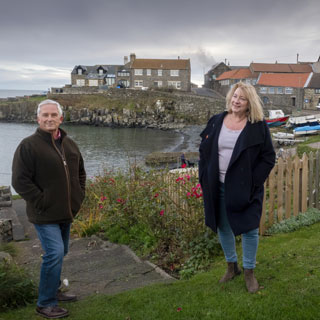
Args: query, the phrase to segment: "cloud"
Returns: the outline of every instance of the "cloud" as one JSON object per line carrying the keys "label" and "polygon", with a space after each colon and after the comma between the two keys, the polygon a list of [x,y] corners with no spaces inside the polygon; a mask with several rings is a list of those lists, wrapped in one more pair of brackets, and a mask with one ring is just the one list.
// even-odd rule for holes
{"label": "cloud", "polygon": [[[123,63],[123,56],[135,52],[139,58],[191,58],[192,80],[199,83],[203,82],[203,74],[215,63],[227,60],[233,65],[248,65],[251,61],[264,62],[296,62],[296,53],[300,53],[300,59],[306,61],[316,61],[319,55],[319,37],[320,21],[318,17],[319,0],[306,0],[302,3],[296,0],[271,1],[244,0],[240,2],[233,0],[218,1],[214,0],[164,0],[160,1],[140,0],[120,0],[114,1],[96,0],[92,1],[82,0],[30,0],[26,1],[14,0],[1,0],[0,19],[0,68],[8,70],[5,64],[16,66],[16,71],[11,70],[15,75],[1,73],[2,76],[19,79],[28,79],[25,83],[26,89],[33,83],[38,86],[42,82],[47,84],[52,80],[56,84],[60,75],[60,86],[70,82],[70,73],[74,65],[115,64]],[[0,89],[7,80],[0,77]]]}

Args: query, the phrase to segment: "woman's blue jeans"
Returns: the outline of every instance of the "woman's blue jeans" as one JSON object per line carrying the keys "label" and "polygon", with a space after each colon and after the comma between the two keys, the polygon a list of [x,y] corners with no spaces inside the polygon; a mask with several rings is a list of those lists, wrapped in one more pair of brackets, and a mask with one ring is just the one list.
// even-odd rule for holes
{"label": "woman's blue jeans", "polygon": [[[219,209],[219,217],[218,234],[220,242],[224,252],[225,257],[227,262],[237,262],[237,255],[236,250],[235,237],[233,233],[228,220],[226,211],[225,207],[224,188],[224,184],[220,183],[220,190],[219,198],[220,202]],[[259,239],[259,228],[251,230],[250,231],[242,234],[243,263],[243,269],[254,269],[256,265],[256,256],[258,247]]]}
{"label": "woman's blue jeans", "polygon": [[56,297],[59,286],[63,260],[68,251],[70,229],[71,223],[63,223],[61,224],[34,224],[44,252],[40,275],[38,298],[37,305],[40,307],[54,306],[58,304]]}

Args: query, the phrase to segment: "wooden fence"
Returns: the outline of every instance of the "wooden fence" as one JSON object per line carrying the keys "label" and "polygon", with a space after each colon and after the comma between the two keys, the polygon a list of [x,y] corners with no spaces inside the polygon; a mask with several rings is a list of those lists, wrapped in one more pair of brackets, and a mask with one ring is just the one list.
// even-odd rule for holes
{"label": "wooden fence", "polygon": [[279,158],[275,166],[271,172],[265,184],[264,202],[262,215],[260,225],[260,234],[264,234],[267,229],[275,223],[307,211],[308,208],[315,208],[319,209],[319,170],[320,166],[319,151],[314,154],[312,151],[309,155],[304,154],[301,159],[297,156],[285,160]]}
{"label": "wooden fence", "polygon": [[[265,187],[263,208],[260,226],[260,234],[263,235],[267,229],[271,227],[273,224],[305,212],[311,207],[319,209],[319,181],[320,159],[319,150],[315,154],[311,152],[308,156],[305,153],[301,159],[297,156],[287,159],[279,158],[276,164],[265,183]],[[199,206],[191,208],[186,200],[186,191],[183,185],[177,186],[177,179],[186,174],[193,178],[194,182],[198,175],[198,170],[192,169],[187,172],[176,172],[168,174],[169,175],[161,178],[166,180],[168,187],[168,195],[172,200],[173,207],[167,208],[169,211],[178,210],[185,218],[199,216],[199,218],[203,218],[203,209],[199,209]]]}

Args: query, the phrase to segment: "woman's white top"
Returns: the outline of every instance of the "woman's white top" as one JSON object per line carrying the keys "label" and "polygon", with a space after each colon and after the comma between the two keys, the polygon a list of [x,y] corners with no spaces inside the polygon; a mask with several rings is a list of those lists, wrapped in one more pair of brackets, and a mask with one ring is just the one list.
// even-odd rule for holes
{"label": "woman's white top", "polygon": [[233,152],[234,147],[238,138],[240,134],[243,129],[237,130],[232,130],[227,128],[223,123],[220,133],[218,141],[218,145],[219,165],[219,178],[220,182],[224,183],[225,177],[226,172]]}

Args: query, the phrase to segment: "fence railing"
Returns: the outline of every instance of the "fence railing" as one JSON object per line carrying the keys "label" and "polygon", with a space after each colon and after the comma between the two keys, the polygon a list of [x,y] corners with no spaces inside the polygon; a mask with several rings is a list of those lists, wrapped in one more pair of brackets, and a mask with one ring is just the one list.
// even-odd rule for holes
{"label": "fence railing", "polygon": [[[320,205],[319,192],[320,155],[318,150],[316,153],[311,152],[309,155],[304,154],[301,159],[297,156],[288,159],[278,158],[277,162],[270,174],[265,184],[264,198],[262,214],[260,225],[260,234],[263,235],[267,229],[271,227],[273,224],[305,212],[311,207],[319,209]],[[162,177],[166,182],[168,186],[168,191],[167,195],[172,199],[172,205],[166,209],[170,211],[178,210],[180,215],[185,215],[185,218],[192,216],[194,217],[198,215],[200,219],[203,217],[203,208],[200,206],[194,206],[194,201],[192,205],[187,201],[185,185],[179,182],[177,186],[177,179],[186,175],[190,176],[193,181],[194,185],[198,175],[197,169],[191,169],[187,171],[177,171],[169,174]],[[194,194],[201,193],[198,189]],[[197,200],[202,202],[202,197]]]}

